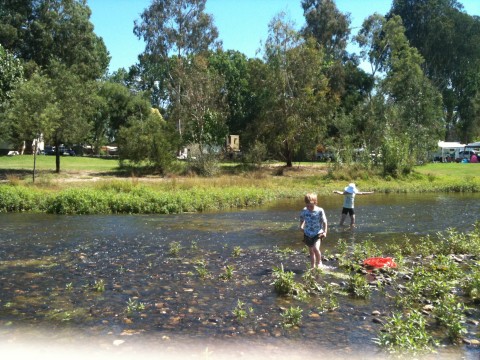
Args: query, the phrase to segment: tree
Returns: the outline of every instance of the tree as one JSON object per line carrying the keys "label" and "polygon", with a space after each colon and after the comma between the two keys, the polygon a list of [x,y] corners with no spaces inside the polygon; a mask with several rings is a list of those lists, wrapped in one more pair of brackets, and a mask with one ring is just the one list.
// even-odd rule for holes
{"label": "tree", "polygon": [[175,152],[178,145],[178,137],[174,128],[168,125],[156,109],[151,109],[150,114],[146,117],[138,117],[134,116],[129,119],[128,123],[121,127],[118,133],[118,141],[120,162],[123,163],[127,160],[131,161],[135,164],[140,164],[145,162],[148,166],[152,166],[159,172],[164,173],[170,168],[175,158]]}
{"label": "tree", "polygon": [[49,72],[55,74],[53,78],[40,74],[36,74],[28,81],[22,84],[15,92],[8,110],[8,121],[10,128],[14,130],[11,133],[12,139],[30,141],[42,134],[46,141],[56,146],[56,172],[60,173],[60,156],[59,149],[61,144],[70,144],[81,143],[88,138],[91,128],[90,120],[94,112],[95,98],[95,83],[82,80],[79,76],[72,73],[62,64],[52,64]]}
{"label": "tree", "polygon": [[268,76],[265,82],[268,92],[263,113],[261,132],[265,137],[271,150],[277,152],[286,163],[287,167],[291,167],[295,153],[302,146],[306,145],[313,149],[319,137],[326,125],[326,120],[330,113],[328,97],[329,92],[328,80],[323,73],[325,64],[323,54],[313,39],[304,42],[301,35],[293,29],[292,24],[284,20],[284,14],[280,14],[271,21],[269,28],[269,35],[265,47],[265,59],[268,71]]}
{"label": "tree", "polygon": [[7,107],[8,103],[12,98],[14,91],[24,80],[23,67],[20,61],[7,51],[0,45],[0,115],[0,137],[0,141],[5,140],[8,133],[4,117],[4,114]]}
{"label": "tree", "polygon": [[425,60],[422,66],[427,76],[441,92],[443,96],[444,117],[446,129],[446,138],[450,140],[460,140],[464,142],[470,142],[480,135],[480,119],[475,109],[475,104],[480,88],[480,44],[478,40],[480,33],[480,18],[471,16],[463,12],[463,6],[456,0],[424,0],[420,1],[402,0],[394,0],[388,16],[401,15],[406,31],[406,35],[412,46],[416,47]]}
{"label": "tree", "polygon": [[[214,68],[209,66],[208,59],[200,55],[196,56],[190,56],[187,61],[183,63],[187,68],[180,68],[180,72],[177,76],[184,84],[182,95],[181,107],[177,109],[179,118],[184,120],[186,130],[184,134],[184,140],[189,143],[198,144],[201,156],[205,150],[209,150],[216,146],[224,145],[228,129],[225,123],[227,111],[223,78],[218,74]],[[182,80],[182,75],[185,76]]]}
{"label": "tree", "polygon": [[248,58],[243,54],[237,51],[229,50],[226,52],[219,50],[209,55],[209,60],[210,66],[218,72],[224,79],[224,88],[223,90],[226,94],[226,100],[228,107],[228,112],[226,122],[230,134],[237,134],[244,133],[252,117],[251,107],[248,106],[249,98],[251,94],[251,90],[249,84],[250,78]]}
{"label": "tree", "polygon": [[[404,32],[404,28],[400,16],[394,16],[388,20],[376,14],[365,20],[358,39],[360,44],[364,50],[363,54],[365,58],[370,60],[373,69],[384,71],[383,77],[379,78],[375,100],[372,104],[378,108],[386,107],[379,118],[384,120],[373,125],[385,128],[381,141],[391,143],[390,139],[393,133],[404,144],[408,144],[409,158],[418,161],[425,160],[429,150],[435,146],[441,134],[443,124],[442,119],[441,95],[422,71],[423,58],[416,49],[410,46]],[[384,157],[384,162],[390,161]]]}
{"label": "tree", "polygon": [[346,55],[346,49],[350,32],[350,18],[348,14],[341,13],[337,8],[334,0],[302,0],[301,4],[304,11],[304,16],[306,21],[306,25],[302,30],[303,35],[307,38],[312,37],[316,39],[318,43],[324,47],[325,51],[325,55],[328,60],[341,59]]}
{"label": "tree", "polygon": [[51,137],[54,131],[55,123],[60,120],[61,114],[56,98],[51,80],[47,77],[36,73],[28,80],[19,85],[15,92],[7,111],[7,120],[9,128],[10,140],[31,141],[42,136]]}
{"label": "tree", "polygon": [[122,126],[126,126],[129,119],[133,117],[141,119],[147,118],[150,114],[151,108],[148,98],[145,93],[135,93],[130,90],[124,85],[110,81],[105,81],[98,84],[97,101],[93,118],[93,131],[91,141],[94,148],[94,152],[97,154],[101,146],[116,141],[118,132]]}
{"label": "tree", "polygon": [[[181,135],[184,128],[180,118],[174,116],[179,112],[174,109],[181,106],[182,90],[184,85],[178,76],[173,73],[173,66],[177,75],[182,67],[180,62],[190,55],[199,54],[220,45],[217,41],[218,31],[214,25],[212,16],[204,12],[206,0],[153,0],[150,6],[141,15],[142,22],[135,22],[134,33],[145,41],[146,45],[144,53],[139,57],[140,61],[139,69],[145,86],[151,89],[156,84],[157,97],[167,109],[166,118],[175,122],[178,130]],[[174,54],[176,58],[170,59]]]}
{"label": "tree", "polygon": [[17,1],[0,0],[0,44],[13,53],[15,57],[22,59],[26,62],[33,61],[43,69],[48,69],[52,61],[61,63],[84,79],[96,79],[105,73],[109,62],[109,57],[103,40],[94,34],[92,25],[89,20],[91,12],[86,4],[86,0],[21,0]]}

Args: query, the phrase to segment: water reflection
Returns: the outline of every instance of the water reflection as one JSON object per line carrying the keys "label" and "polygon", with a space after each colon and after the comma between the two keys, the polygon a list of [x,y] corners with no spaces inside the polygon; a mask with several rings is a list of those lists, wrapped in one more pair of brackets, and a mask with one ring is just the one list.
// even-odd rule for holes
{"label": "water reflection", "polygon": [[[2,291],[0,314],[1,332],[5,339],[14,339],[20,331],[24,333],[45,326],[70,334],[74,331],[84,331],[85,336],[106,335],[129,340],[150,336],[155,339],[182,335],[190,339],[235,339],[241,342],[248,338],[259,343],[295,342],[307,348],[321,347],[332,351],[341,350],[353,355],[360,346],[363,351],[373,352],[377,350],[372,341],[380,326],[372,322],[371,311],[380,306],[381,297],[365,301],[341,298],[340,310],[324,314],[317,311],[315,301],[301,305],[304,309],[304,321],[299,329],[288,331],[281,327],[280,309],[295,305],[291,299],[279,297],[273,292],[271,270],[281,264],[300,275],[307,268],[308,258],[304,252],[298,225],[298,214],[303,204],[300,199],[280,202],[255,209],[217,213],[166,215],[122,216],[59,216],[39,214],[0,214],[0,284]],[[335,196],[320,198],[320,205],[326,210],[330,225],[329,237],[322,245],[322,250],[334,251],[339,239],[360,242],[370,238],[377,242],[399,240],[405,235],[418,236],[442,231],[451,226],[467,231],[478,218],[478,195],[374,195],[359,197],[356,203],[357,227],[354,231],[337,226],[343,199]],[[247,321],[237,322],[232,313],[239,299],[255,311]],[[229,265],[234,269],[234,277],[228,281],[218,277]],[[334,269],[323,276],[325,281],[340,282],[339,274]],[[172,242],[178,242],[182,248],[178,256],[170,256],[169,251]],[[285,256],[273,249],[287,247],[296,250],[291,256]],[[464,356],[479,355],[458,347],[453,349]],[[128,309],[134,303],[144,305],[143,309]],[[233,256],[236,246],[242,249],[241,255]],[[381,303],[386,314],[392,305]],[[210,275],[203,278],[199,274],[202,269]]]}

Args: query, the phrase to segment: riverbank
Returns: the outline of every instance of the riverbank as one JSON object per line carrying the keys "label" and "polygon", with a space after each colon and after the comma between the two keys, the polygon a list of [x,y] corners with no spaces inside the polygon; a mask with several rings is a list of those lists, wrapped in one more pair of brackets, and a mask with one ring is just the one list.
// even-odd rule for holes
{"label": "riverbank", "polygon": [[[39,170],[34,183],[27,169],[6,168],[0,171],[4,186],[0,186],[0,212],[41,212],[59,214],[108,214],[112,213],[143,214],[162,214],[230,209],[251,207],[283,198],[300,198],[307,192],[316,192],[321,196],[328,196],[335,190],[341,190],[350,182],[354,181],[361,190],[382,193],[463,192],[480,192],[480,166],[476,164],[432,164],[416,168],[414,173],[398,179],[382,177],[373,170],[366,170],[356,166],[343,166],[315,163],[299,164],[289,169],[277,164],[271,164],[253,169],[233,164],[226,164],[218,176],[205,178],[190,174],[182,176],[172,174],[165,176],[128,174],[119,170],[111,160],[91,159],[87,162],[83,159],[67,158],[71,163],[65,165],[68,169],[57,175],[45,170]],[[73,165],[81,161],[81,170],[75,170]],[[96,163],[108,160],[108,166]]]}

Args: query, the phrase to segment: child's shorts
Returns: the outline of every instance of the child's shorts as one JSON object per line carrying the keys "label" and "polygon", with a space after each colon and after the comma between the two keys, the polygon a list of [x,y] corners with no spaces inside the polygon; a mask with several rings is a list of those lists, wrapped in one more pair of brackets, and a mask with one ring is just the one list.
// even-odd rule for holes
{"label": "child's shorts", "polygon": [[322,234],[318,234],[312,237],[310,237],[304,234],[304,237],[303,241],[307,246],[312,247],[314,246],[317,241],[321,239],[324,235],[321,233]]}

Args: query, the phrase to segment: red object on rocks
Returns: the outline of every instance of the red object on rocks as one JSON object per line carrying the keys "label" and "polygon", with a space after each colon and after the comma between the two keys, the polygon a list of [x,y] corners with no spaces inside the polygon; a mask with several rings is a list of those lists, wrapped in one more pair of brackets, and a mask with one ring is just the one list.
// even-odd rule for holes
{"label": "red object on rocks", "polygon": [[397,267],[397,265],[393,260],[392,258],[388,257],[376,257],[372,258],[368,258],[363,262],[365,266],[368,266],[378,268],[388,267],[395,268]]}

